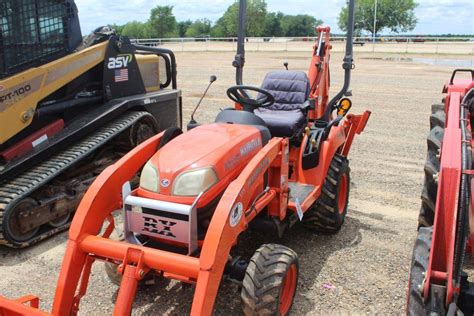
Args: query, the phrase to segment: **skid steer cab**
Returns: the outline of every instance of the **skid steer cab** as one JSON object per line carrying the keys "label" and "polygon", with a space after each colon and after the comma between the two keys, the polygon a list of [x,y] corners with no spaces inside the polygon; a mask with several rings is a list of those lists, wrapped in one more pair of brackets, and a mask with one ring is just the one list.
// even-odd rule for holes
{"label": "skid steer cab", "polygon": [[[239,45],[234,65],[237,69],[235,86],[229,88],[226,93],[235,106],[218,113],[214,123],[200,125],[194,119],[194,112],[187,132],[171,128],[142,143],[99,175],[81,201],[70,229],[68,244],[56,292],[53,315],[77,314],[81,297],[85,296],[92,264],[96,261],[106,261],[106,270],[112,280],[120,286],[115,305],[115,315],[130,315],[138,284],[151,278],[167,278],[194,285],[195,289],[191,310],[192,315],[212,315],[219,284],[227,279],[241,284],[242,307],[245,314],[267,314],[288,315],[297,289],[299,271],[297,254],[287,247],[276,244],[262,244],[250,258],[231,257],[230,250],[237,245],[239,235],[251,229],[281,236],[292,233],[289,229],[299,221],[309,230],[332,234],[338,232],[343,224],[348,208],[350,181],[348,156],[354,137],[363,131],[370,116],[368,111],[360,115],[348,114],[352,104],[347,97],[352,65],[352,30],[348,35],[349,39],[343,66],[346,73],[344,88],[330,101],[328,97],[330,44],[329,27],[319,27],[308,76],[305,72],[283,70],[269,72],[260,87],[242,85],[244,57],[245,1],[240,2]],[[0,314],[27,314],[32,310],[21,304],[29,300],[35,305],[37,298],[27,297],[14,302],[0,298]],[[353,29],[354,2],[350,1],[349,29]],[[123,225],[116,223],[116,209],[123,215]],[[140,173],[139,185],[132,180]]]}

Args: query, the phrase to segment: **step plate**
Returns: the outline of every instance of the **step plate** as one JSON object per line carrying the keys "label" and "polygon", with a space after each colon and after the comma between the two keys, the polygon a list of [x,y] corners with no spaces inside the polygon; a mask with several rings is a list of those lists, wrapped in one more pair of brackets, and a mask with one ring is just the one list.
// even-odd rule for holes
{"label": "step plate", "polygon": [[295,182],[289,182],[288,187],[289,185],[290,193],[290,203],[295,203],[296,198],[298,198],[299,202],[302,203],[306,200],[313,191],[315,188],[315,186],[311,185],[300,184]]}

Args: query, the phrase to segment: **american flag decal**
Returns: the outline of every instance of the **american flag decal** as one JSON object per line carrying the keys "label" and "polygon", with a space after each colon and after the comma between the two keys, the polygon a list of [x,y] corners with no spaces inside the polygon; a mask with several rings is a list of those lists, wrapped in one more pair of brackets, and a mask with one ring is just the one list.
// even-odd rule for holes
{"label": "american flag decal", "polygon": [[128,81],[129,79],[129,77],[128,68],[123,69],[115,70],[115,82],[121,82]]}

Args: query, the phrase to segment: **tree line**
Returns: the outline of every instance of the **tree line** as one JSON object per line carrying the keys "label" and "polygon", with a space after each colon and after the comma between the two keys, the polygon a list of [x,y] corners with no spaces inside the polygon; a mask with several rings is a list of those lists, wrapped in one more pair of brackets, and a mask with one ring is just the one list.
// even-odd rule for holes
{"label": "tree line", "polygon": [[[151,9],[149,18],[146,22],[134,21],[121,25],[111,25],[120,34],[132,38],[199,37],[209,36],[214,37],[237,37],[238,25],[239,3],[237,1],[228,7],[224,14],[214,23],[207,19],[178,21],[173,13],[173,6],[157,6]],[[418,4],[413,0],[357,0],[356,7],[355,28],[356,36],[361,36],[365,32],[373,35],[374,20],[376,16],[375,34],[379,34],[384,30],[389,30],[394,33],[411,31],[415,28],[417,21],[414,11]],[[266,0],[249,0],[247,4],[247,20],[246,35],[250,37],[300,37],[316,35],[315,26],[320,25],[324,22],[308,14],[290,15],[279,12],[268,12]],[[341,9],[338,19],[338,25],[341,30],[346,31],[348,10],[346,6]],[[375,16],[375,6],[377,2],[377,12]]]}
{"label": "tree line", "polygon": [[[132,38],[155,38],[178,37],[201,37],[205,36],[218,37],[233,37],[237,36],[238,26],[238,18],[239,4],[236,2],[229,6],[223,15],[214,24],[208,19],[178,21],[173,13],[173,6],[156,6],[151,10],[149,19],[145,22],[135,21],[129,22],[123,25],[111,25],[120,34]],[[316,36],[315,27],[323,23],[323,21],[307,14],[292,15],[288,15],[281,12],[268,12],[267,8],[267,4],[265,0],[252,0],[247,2],[247,20],[246,35],[250,37],[271,37],[286,36],[290,37],[305,36]]]}
{"label": "tree line", "polygon": [[[355,32],[357,36],[361,36],[363,31],[372,35],[376,34],[380,34],[384,30],[389,30],[394,33],[411,31],[415,28],[417,21],[414,10],[419,5],[413,0],[357,0],[356,4],[355,27]],[[341,30],[347,31],[348,7],[346,6],[341,9],[338,19],[338,25]],[[374,9],[377,4],[377,10]],[[374,19],[376,20],[375,26]]]}

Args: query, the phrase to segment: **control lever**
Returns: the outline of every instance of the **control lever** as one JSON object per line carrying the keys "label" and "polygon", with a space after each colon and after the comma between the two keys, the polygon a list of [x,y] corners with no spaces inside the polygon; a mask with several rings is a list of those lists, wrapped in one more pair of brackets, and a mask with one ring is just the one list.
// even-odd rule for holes
{"label": "control lever", "polygon": [[197,126],[199,124],[195,121],[194,116],[195,114],[200,105],[207,93],[210,87],[217,79],[218,78],[214,75],[210,76],[209,84],[204,92],[204,94],[203,95],[194,109],[191,115],[191,118],[189,123],[188,124],[188,130],[193,128]]}

